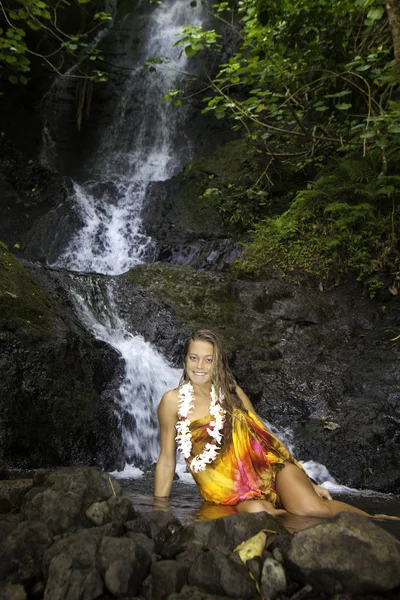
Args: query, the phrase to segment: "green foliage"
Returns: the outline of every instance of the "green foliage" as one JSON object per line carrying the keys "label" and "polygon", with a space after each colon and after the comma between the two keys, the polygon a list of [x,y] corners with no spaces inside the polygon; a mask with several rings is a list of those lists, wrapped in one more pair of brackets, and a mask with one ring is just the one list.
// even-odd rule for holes
{"label": "green foliage", "polygon": [[[380,274],[386,271],[395,278],[398,271],[398,245],[395,231],[398,226],[400,178],[393,158],[400,146],[399,66],[394,59],[394,44],[384,0],[234,0],[214,4],[214,18],[237,33],[235,51],[219,68],[215,76],[207,75],[208,91],[203,112],[212,114],[219,119],[230,119],[235,130],[240,131],[264,159],[264,165],[249,183],[242,184],[234,180],[216,183],[212,178],[202,197],[214,203],[226,222],[236,224],[239,231],[253,230],[253,239],[239,268],[252,273],[259,271],[267,264],[273,264],[284,271],[301,268],[325,277],[353,270],[373,295],[382,282]],[[189,55],[205,49],[219,51],[217,38],[195,28],[196,44],[184,30],[178,43],[189,49]],[[270,199],[281,192],[283,213],[278,215]],[[184,99],[182,90],[173,90],[165,97],[177,104]],[[284,171],[288,174],[285,191],[280,185]]]}
{"label": "green foliage", "polygon": [[[84,57],[91,61],[104,60],[98,50],[89,46],[93,33],[106,21],[111,20],[111,14],[98,10],[101,0],[63,0],[59,2],[55,0],[6,0],[1,3],[0,20],[0,67],[7,75],[9,83],[27,85],[33,61],[38,59],[44,62],[47,67],[61,76],[73,62]],[[59,23],[65,15],[76,3],[83,6],[79,9],[81,16],[72,32],[63,31]],[[94,81],[107,81],[106,74],[103,70],[88,68],[73,77],[88,78]]]}
{"label": "green foliage", "polygon": [[[339,276],[344,273],[355,272],[358,280],[363,283],[372,297],[383,285],[382,274],[386,273],[395,280],[399,265],[400,250],[397,235],[400,224],[400,175],[389,175],[378,177],[379,153],[375,152],[367,159],[357,156],[343,158],[330,173],[321,175],[308,189],[299,191],[289,209],[277,217],[267,219],[257,224],[252,242],[247,245],[243,258],[237,265],[238,272],[258,273],[269,263],[286,274],[296,269],[301,269],[325,279]],[[392,157],[393,163],[400,158],[398,153]]]}

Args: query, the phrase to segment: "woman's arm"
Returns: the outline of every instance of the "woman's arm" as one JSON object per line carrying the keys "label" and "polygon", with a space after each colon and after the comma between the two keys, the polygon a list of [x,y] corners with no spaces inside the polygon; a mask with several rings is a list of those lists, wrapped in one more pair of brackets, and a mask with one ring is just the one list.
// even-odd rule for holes
{"label": "woman's arm", "polygon": [[236,388],[236,392],[241,400],[243,405],[245,409],[251,412],[255,415],[257,416],[257,414],[250,400],[243,390],[238,386]]}
{"label": "woman's arm", "polygon": [[178,415],[178,394],[177,390],[172,390],[163,395],[158,408],[158,416],[160,427],[160,452],[156,467],[155,478],[154,496],[160,498],[164,498],[169,496],[175,471],[176,461],[176,445],[175,440],[176,432],[175,427]]}

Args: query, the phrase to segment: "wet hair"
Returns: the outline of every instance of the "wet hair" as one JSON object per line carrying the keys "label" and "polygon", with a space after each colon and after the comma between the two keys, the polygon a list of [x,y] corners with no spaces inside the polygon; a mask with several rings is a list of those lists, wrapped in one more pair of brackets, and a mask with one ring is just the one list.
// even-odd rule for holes
{"label": "wet hair", "polygon": [[199,329],[192,334],[186,341],[183,351],[183,359],[184,369],[179,386],[190,381],[185,369],[187,356],[189,352],[190,344],[195,341],[206,341],[213,345],[212,380],[216,390],[221,390],[224,399],[222,405],[229,413],[232,408],[239,408],[243,409],[243,405],[236,391],[237,383],[230,369],[227,356],[221,339],[217,334],[210,330],[204,329]]}

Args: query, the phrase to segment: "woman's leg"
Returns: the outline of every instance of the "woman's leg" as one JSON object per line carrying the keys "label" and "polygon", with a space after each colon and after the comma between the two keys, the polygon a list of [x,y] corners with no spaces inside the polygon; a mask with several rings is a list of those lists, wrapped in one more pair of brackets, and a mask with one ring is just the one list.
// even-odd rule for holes
{"label": "woman's leg", "polygon": [[255,499],[239,502],[235,507],[238,513],[251,512],[266,512],[274,516],[282,515],[287,513],[287,511],[282,509],[276,509],[272,503],[265,500]]}
{"label": "woman's leg", "polygon": [[285,461],[285,466],[277,473],[276,480],[276,490],[283,506],[289,512],[298,515],[320,517],[332,517],[341,512],[353,512],[367,516],[371,515],[357,508],[340,501],[332,500],[323,500],[316,494],[310,480],[304,472],[295,465]]}

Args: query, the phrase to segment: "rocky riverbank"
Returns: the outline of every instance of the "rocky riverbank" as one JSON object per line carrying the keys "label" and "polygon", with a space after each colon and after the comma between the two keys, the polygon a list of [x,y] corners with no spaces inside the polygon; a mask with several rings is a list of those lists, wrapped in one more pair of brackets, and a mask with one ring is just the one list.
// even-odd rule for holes
{"label": "rocky riverbank", "polygon": [[[118,598],[129,600],[252,600],[260,597],[264,600],[396,600],[400,591],[400,543],[371,520],[357,515],[344,514],[291,536],[280,521],[264,513],[235,515],[184,526],[170,512],[156,511],[141,514],[122,494],[119,484],[107,474],[95,468],[68,468],[51,472],[37,471],[32,480],[25,481],[23,491],[13,505],[14,515],[9,514],[1,501],[0,582],[0,599],[23,600],[30,598],[49,600],[90,600]],[[0,481],[1,499],[12,489],[12,481]]]}

